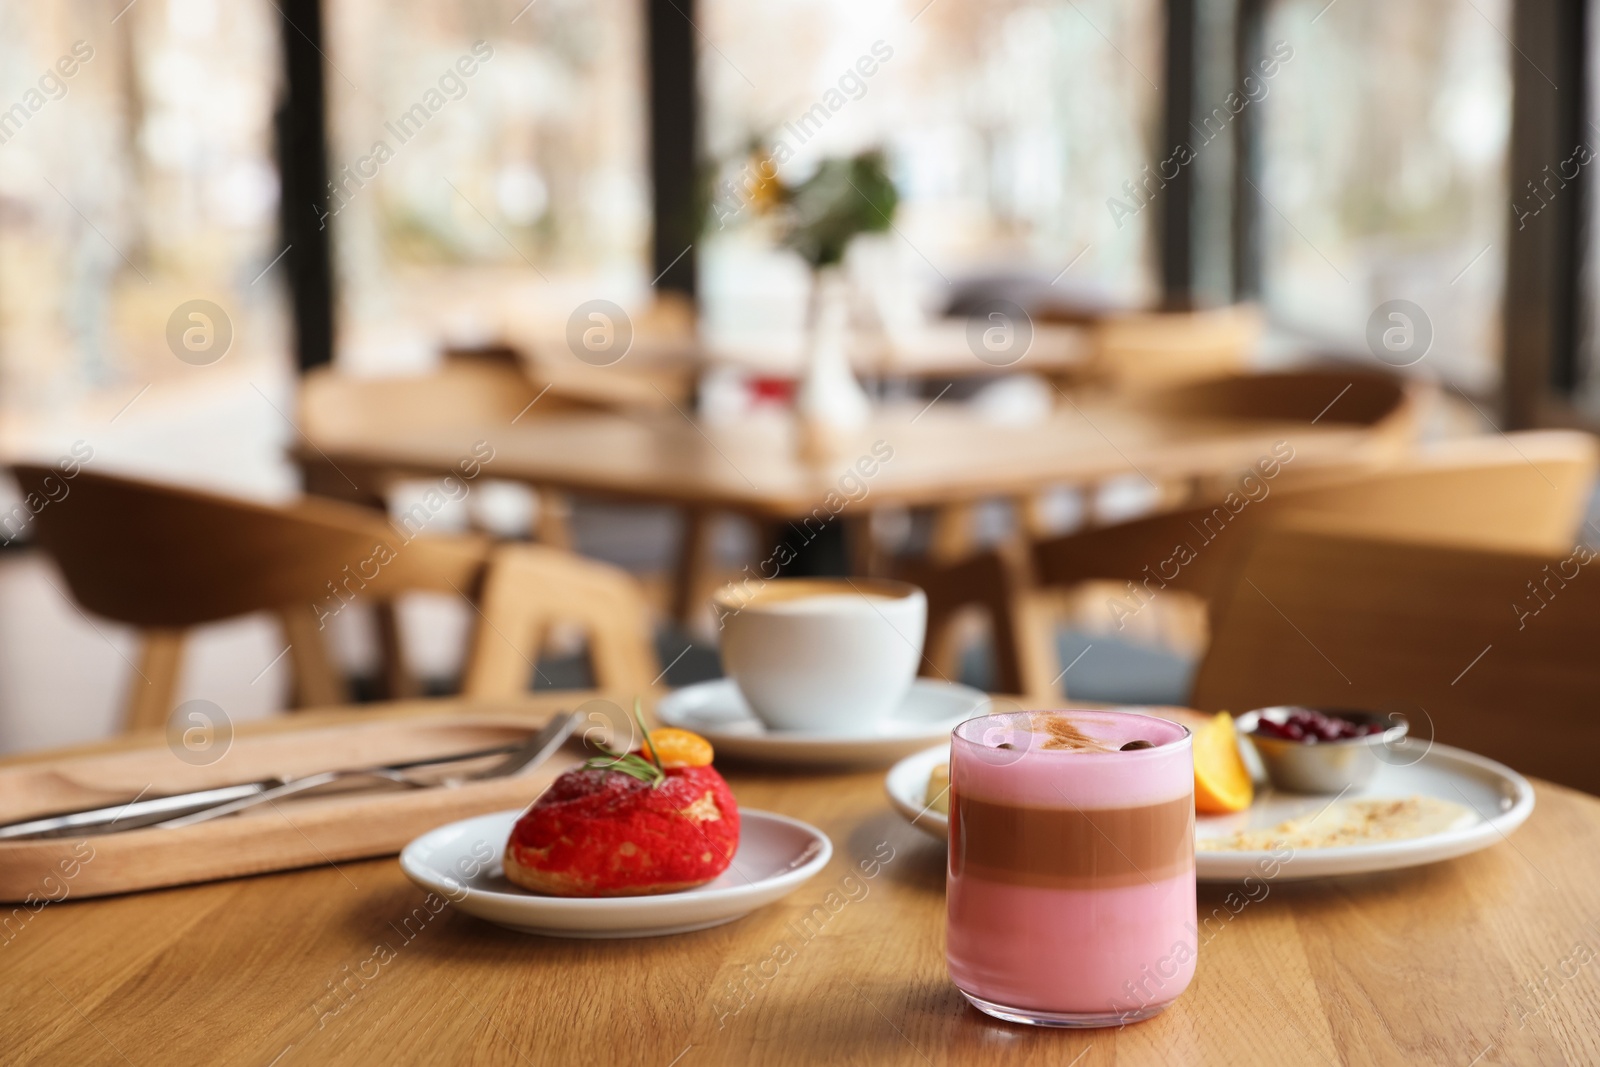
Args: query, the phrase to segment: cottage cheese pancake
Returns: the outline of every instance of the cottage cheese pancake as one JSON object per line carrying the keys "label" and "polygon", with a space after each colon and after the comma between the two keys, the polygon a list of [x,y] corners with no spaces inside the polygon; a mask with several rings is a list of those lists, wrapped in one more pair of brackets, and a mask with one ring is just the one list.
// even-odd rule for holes
{"label": "cottage cheese pancake", "polygon": [[1322,811],[1286,821],[1272,828],[1242,830],[1220,838],[1201,838],[1195,848],[1205,851],[1262,851],[1284,846],[1294,849],[1325,849],[1420,838],[1455,829],[1475,821],[1477,817],[1465,806],[1435,797],[1414,796],[1399,798],[1368,798],[1337,802]]}

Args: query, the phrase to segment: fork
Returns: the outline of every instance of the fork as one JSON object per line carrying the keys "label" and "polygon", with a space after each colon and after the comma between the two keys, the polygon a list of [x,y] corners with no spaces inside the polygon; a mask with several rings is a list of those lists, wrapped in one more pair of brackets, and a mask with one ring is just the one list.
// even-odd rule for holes
{"label": "fork", "polygon": [[458,787],[466,783],[511,776],[536,766],[562,745],[575,729],[578,719],[578,712],[567,712],[558,715],[500,762],[486,769],[470,774],[439,779],[423,778],[407,771],[384,767],[374,767],[328,771],[297,778],[253,795],[154,824],[154,828],[177,829],[205,822],[280,799],[314,790],[333,783],[364,778],[375,779],[411,788]]}

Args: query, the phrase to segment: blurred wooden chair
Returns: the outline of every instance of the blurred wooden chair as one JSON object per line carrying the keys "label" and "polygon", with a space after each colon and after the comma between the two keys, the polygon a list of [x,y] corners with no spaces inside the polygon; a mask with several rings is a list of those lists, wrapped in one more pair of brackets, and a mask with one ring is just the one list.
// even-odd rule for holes
{"label": "blurred wooden chair", "polygon": [[1408,382],[1393,374],[1342,365],[1319,365],[1280,370],[1230,374],[1169,385],[1139,395],[1133,402],[1146,411],[1175,418],[1347,424],[1373,427],[1383,425],[1403,408],[1408,401]]}
{"label": "blurred wooden chair", "polygon": [[[295,707],[346,702],[347,694],[320,637],[328,617],[357,595],[384,600],[406,590],[474,595],[488,554],[488,540],[473,536],[404,538],[382,518],[365,509],[310,497],[278,507],[84,470],[66,484],[69,492],[37,513],[37,539],[58,565],[75,600],[87,611],[140,629],[143,647],[125,706],[125,729],[158,726],[166,722],[179,678],[187,629],[263,610],[275,614],[283,627],[294,676],[292,700]],[[46,496],[46,479],[60,480],[53,468],[19,465],[12,468],[23,492]]]}
{"label": "blurred wooden chair", "polygon": [[649,628],[651,614],[638,581],[617,568],[544,547],[506,544],[493,549],[482,595],[483,623],[469,657],[462,688],[466,697],[509,698],[528,690],[540,652],[558,624],[577,624],[586,638],[593,688],[639,695],[649,694],[662,675]]}
{"label": "blurred wooden chair", "polygon": [[[1289,470],[1286,482],[1383,467],[1410,453],[1433,388],[1425,383],[1409,382],[1391,374],[1340,366],[1316,366],[1290,370],[1228,375],[1152,388],[1126,396],[1122,402],[1146,415],[1156,415],[1174,425],[1255,422],[1291,437],[1296,425],[1341,426],[1360,430],[1360,439],[1332,470],[1325,464],[1307,471]],[[1212,474],[1162,484],[1162,510],[1222,497],[1228,489],[1228,476]],[[1032,540],[1051,536],[1038,498],[1016,500],[1020,529]],[[941,529],[941,543],[968,546],[971,539],[964,526],[957,530]],[[945,525],[963,518],[953,510]]]}
{"label": "blurred wooden chair", "polygon": [[1589,552],[1571,544],[1550,552],[1505,551],[1316,529],[1300,520],[1261,531],[1228,587],[1214,603],[1212,640],[1194,682],[1190,704],[1198,709],[1240,711],[1281,704],[1364,708],[1405,714],[1414,735],[1480,752],[1524,772],[1600,794],[1600,719],[1594,707],[1600,683],[1600,580]]}
{"label": "blurred wooden chair", "polygon": [[993,690],[1006,693],[1036,693],[1039,688],[1028,676],[1025,667],[1049,662],[1055,652],[1025,645],[1048,631],[1032,614],[1038,609],[1035,601],[1021,595],[1014,562],[1003,551],[987,551],[948,561],[932,557],[897,559],[891,572],[894,578],[922,587],[928,595],[927,639],[919,673],[949,681],[957,681],[962,643],[972,632],[967,623],[975,614],[987,620],[994,651]]}
{"label": "blurred wooden chair", "polygon": [[[1281,521],[1325,522],[1372,535],[1422,539],[1432,543],[1551,554],[1571,546],[1595,480],[1598,452],[1593,436],[1573,431],[1543,431],[1445,441],[1421,449],[1408,461],[1379,470],[1306,475],[1297,483],[1287,478],[1292,460],[1269,479],[1259,470],[1218,502],[1034,542],[1026,552],[994,553],[988,563],[968,559],[918,573],[930,600],[930,619],[951,617],[961,605],[976,605],[994,618],[1004,613],[1012,623],[996,628],[995,655],[998,676],[1020,678],[1019,691],[1041,697],[1053,693],[1060,667],[1049,634],[1054,630],[1048,595],[1090,581],[1118,582],[1119,623],[1165,591],[1187,592],[1208,601],[1227,588],[1251,532]],[[1016,620],[1046,632],[1024,634]],[[930,628],[930,649],[944,639]],[[991,580],[987,585],[969,579],[980,572]],[[998,640],[1009,632],[1013,643]]]}
{"label": "blurred wooden chair", "polygon": [[1265,324],[1260,309],[1253,305],[1236,305],[1214,309],[1176,312],[1148,311],[1104,315],[1091,321],[1089,355],[1082,372],[1084,378],[1122,388],[1144,389],[1242,372],[1258,344]]}
{"label": "blurred wooden chair", "polygon": [[[449,351],[437,370],[423,375],[360,377],[341,373],[331,366],[313,369],[300,378],[299,423],[308,440],[338,438],[341,433],[427,432],[431,430],[508,428],[522,419],[585,406],[560,395],[547,395],[523,370],[517,352],[506,346]],[[306,493],[345,501],[387,512],[391,491],[408,473],[381,468],[333,467],[315,449],[296,452]],[[538,509],[533,533],[543,544],[571,548],[570,502],[565,493],[547,488],[519,487],[533,495]],[[399,624],[391,601],[381,601],[374,608],[385,660],[386,695],[394,699],[416,695],[409,676],[395,663]]]}
{"label": "blurred wooden chair", "polygon": [[[554,324],[526,307],[512,310],[505,325],[524,371],[551,391],[547,399],[557,397],[570,404],[595,410],[672,413],[674,405],[685,411],[691,409],[705,361],[698,333],[698,313],[694,300],[672,291],[656,290],[648,301],[626,309],[627,324],[612,324],[630,333],[627,348],[618,354],[598,353],[594,363],[577,356],[564,329],[565,323]],[[602,320],[591,313],[585,325],[599,325]]]}
{"label": "blurred wooden chair", "polygon": [[[1417,440],[1422,414],[1434,387],[1422,382],[1409,382],[1393,374],[1334,365],[1218,377],[1150,390],[1130,399],[1143,411],[1176,423],[1255,422],[1292,434],[1297,426],[1347,427],[1361,430],[1360,441],[1345,458],[1342,466],[1348,469],[1379,467],[1406,457]],[[1200,500],[1215,492],[1223,479],[1212,477],[1195,480],[1190,495]],[[1329,473],[1325,468],[1312,472],[1290,469],[1289,481]]]}
{"label": "blurred wooden chair", "polygon": [[[1389,374],[1341,366],[1330,366],[1226,376],[1147,389],[1125,398],[1125,403],[1176,423],[1257,422],[1292,439],[1295,425],[1329,424],[1360,428],[1361,435],[1336,468],[1322,464],[1304,471],[1288,466],[1281,475],[1281,485],[1321,481],[1385,467],[1409,452],[1415,440],[1430,388]],[[973,551],[973,507],[963,503],[938,510],[929,555],[936,562],[953,566]],[[1181,506],[1224,500],[1236,475],[1211,474],[1161,486],[1160,512],[1169,514]],[[1051,533],[1039,497],[1014,499],[1019,557],[1026,542],[1051,543],[1057,536]],[[1046,596],[1018,615],[1045,621],[1053,612]],[[1037,673],[1055,660],[1053,652],[1035,668],[1019,666],[1025,679],[1038,683]],[[948,672],[955,669],[955,660],[932,657],[934,670]],[[1105,527],[1108,531],[1137,532],[1138,528],[1125,523]],[[1156,518],[1156,530],[1165,538],[1172,524]],[[959,642],[947,641],[942,645],[950,655]],[[961,625],[971,634],[971,611]],[[1013,666],[997,663],[1003,677]],[[1027,638],[1029,645],[1045,647],[1037,638]],[[1110,533],[1112,546],[1122,533]]]}
{"label": "blurred wooden chair", "polygon": [[[1572,544],[1600,463],[1594,436],[1575,431],[1535,431],[1449,440],[1424,446],[1400,463],[1376,470],[1307,472],[1294,482],[1292,461],[1278,465],[1279,474],[1269,480],[1259,471],[1241,476],[1232,488],[1234,511],[1227,496],[1216,502],[1039,541],[1031,547],[1032,575],[1041,587],[1098,579],[1166,585],[1210,596],[1227,570],[1226,554],[1241,529],[1285,518],[1326,519],[1375,534],[1424,538],[1441,542],[1526,551],[1555,551]],[[1156,570],[1181,545],[1195,558],[1175,568],[1175,576]]]}

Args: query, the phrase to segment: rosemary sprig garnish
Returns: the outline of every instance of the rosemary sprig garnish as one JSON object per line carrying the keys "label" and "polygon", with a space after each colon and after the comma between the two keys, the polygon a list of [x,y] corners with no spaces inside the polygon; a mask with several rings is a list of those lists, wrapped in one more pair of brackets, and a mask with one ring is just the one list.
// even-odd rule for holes
{"label": "rosemary sprig garnish", "polygon": [[665,780],[665,772],[642,717],[641,702],[636,698],[634,710],[634,718],[641,732],[644,752],[648,754],[648,759],[636,753],[616,753],[602,745],[595,744],[604,755],[589,759],[584,763],[584,768],[611,770],[630,775],[655,787]]}
{"label": "rosemary sprig garnish", "polygon": [[640,699],[636,697],[634,709],[634,718],[640,729],[645,749],[649,754],[650,761],[654,764],[658,771],[664,772],[664,767],[655,748],[648,729],[642,717],[642,707]]}
{"label": "rosemary sprig garnish", "polygon": [[612,752],[602,746],[596,746],[601,748],[603,756],[593,757],[584,763],[585,768],[611,770],[630,775],[653,786],[666,779],[663,771],[652,763],[636,754],[620,754]]}

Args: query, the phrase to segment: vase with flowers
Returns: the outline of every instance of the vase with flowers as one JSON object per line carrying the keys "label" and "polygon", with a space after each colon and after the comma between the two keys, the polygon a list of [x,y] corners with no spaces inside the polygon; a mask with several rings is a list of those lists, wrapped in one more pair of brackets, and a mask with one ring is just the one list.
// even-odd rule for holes
{"label": "vase with flowers", "polygon": [[805,363],[795,400],[804,451],[827,454],[835,442],[868,421],[870,400],[852,372],[849,360],[851,289],[842,264],[850,242],[859,234],[886,231],[891,225],[899,199],[881,152],[873,151],[846,158],[826,158],[809,177],[790,186],[779,181],[775,197],[784,245],[804,259],[811,271]]}

